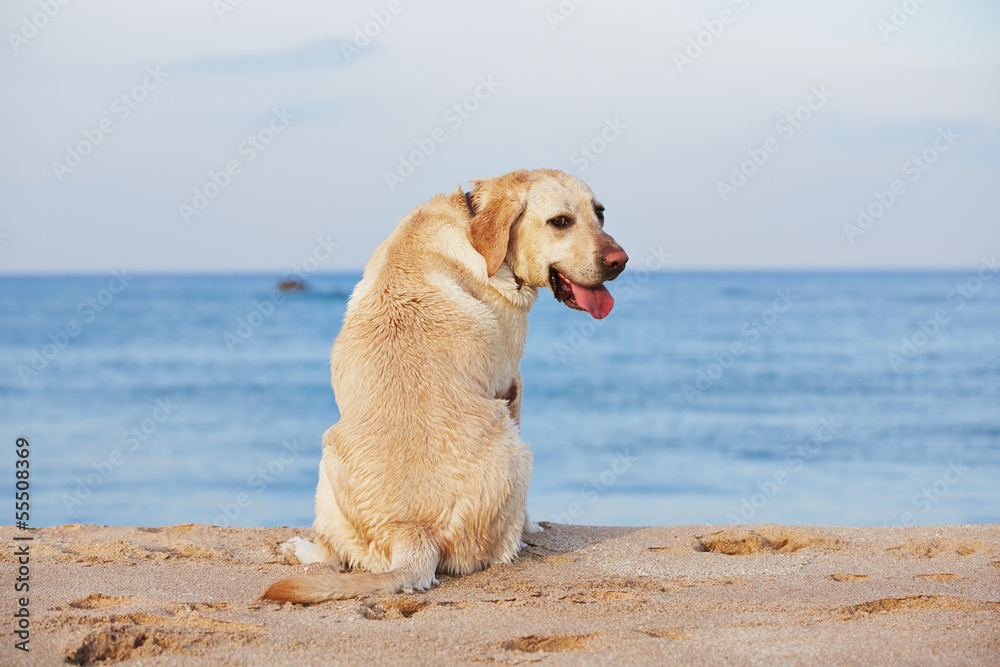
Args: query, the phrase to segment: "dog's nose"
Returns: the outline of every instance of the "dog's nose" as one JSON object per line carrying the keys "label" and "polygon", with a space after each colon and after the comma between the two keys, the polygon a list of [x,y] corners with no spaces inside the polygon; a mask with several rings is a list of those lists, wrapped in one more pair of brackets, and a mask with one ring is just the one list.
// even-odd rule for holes
{"label": "dog's nose", "polygon": [[613,271],[619,272],[623,270],[629,258],[625,251],[621,247],[616,247],[606,252],[603,259],[606,267]]}

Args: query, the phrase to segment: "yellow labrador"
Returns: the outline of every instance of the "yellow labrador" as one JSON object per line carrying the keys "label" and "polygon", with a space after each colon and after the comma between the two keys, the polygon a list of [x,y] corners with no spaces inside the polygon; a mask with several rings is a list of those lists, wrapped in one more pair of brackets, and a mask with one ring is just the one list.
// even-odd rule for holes
{"label": "yellow labrador", "polygon": [[532,454],[520,437],[521,361],[527,328],[527,314],[537,298],[537,287],[548,286],[560,302],[603,319],[614,303],[603,282],[618,277],[629,256],[603,229],[603,208],[585,182],[556,170],[519,171],[474,182],[471,193],[441,194],[411,211],[376,251],[350,299],[343,325],[332,349],[332,382],[342,419],[325,433],[315,506],[314,544],[297,537],[284,545],[304,563],[323,562],[367,571],[285,579],[270,586],[261,598],[304,603],[431,588],[436,573],[465,574],[511,560],[523,545],[522,534],[541,530],[527,518],[526,497],[532,473]]}

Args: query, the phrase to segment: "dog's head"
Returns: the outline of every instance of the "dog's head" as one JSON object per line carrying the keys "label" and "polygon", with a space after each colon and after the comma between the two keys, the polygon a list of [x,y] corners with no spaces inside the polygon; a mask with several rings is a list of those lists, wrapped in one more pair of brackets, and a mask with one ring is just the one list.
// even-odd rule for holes
{"label": "dog's head", "polygon": [[473,246],[486,259],[488,274],[493,276],[506,260],[516,278],[535,287],[549,286],[557,299],[572,308],[589,312],[594,318],[601,319],[609,313],[613,305],[613,299],[603,283],[619,276],[628,260],[627,254],[604,229],[604,208],[584,182],[574,176],[555,170],[542,169],[531,171],[516,171],[497,178],[472,181],[469,235]]}

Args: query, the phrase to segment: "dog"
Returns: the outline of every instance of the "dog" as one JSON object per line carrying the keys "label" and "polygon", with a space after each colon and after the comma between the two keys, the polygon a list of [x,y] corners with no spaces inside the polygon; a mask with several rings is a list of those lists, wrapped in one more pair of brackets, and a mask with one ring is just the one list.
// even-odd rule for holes
{"label": "dog", "polygon": [[614,300],[603,283],[621,275],[629,256],[604,229],[604,208],[579,178],[556,170],[517,170],[499,177],[472,181],[472,190],[441,194],[411,211],[374,253],[352,295],[331,355],[332,383],[342,418],[325,433],[315,503],[314,544],[297,537],[281,546],[304,563],[325,562],[341,573],[344,568],[364,571],[289,578],[272,584],[260,599],[305,603],[430,589],[437,573],[463,575],[512,560],[523,546],[522,535],[542,530],[527,517],[526,497],[534,463],[529,448],[520,438],[521,379],[520,366],[527,330],[527,316],[541,287],[549,287],[557,300],[599,319],[609,314]]}

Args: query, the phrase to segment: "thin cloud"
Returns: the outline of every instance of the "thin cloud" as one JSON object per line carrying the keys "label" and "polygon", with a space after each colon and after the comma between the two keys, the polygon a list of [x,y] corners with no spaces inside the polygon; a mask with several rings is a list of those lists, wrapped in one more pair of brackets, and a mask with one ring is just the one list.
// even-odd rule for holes
{"label": "thin cloud", "polygon": [[179,71],[189,71],[207,74],[235,74],[254,73],[270,70],[304,70],[326,68],[341,68],[348,64],[341,49],[344,40],[331,38],[317,41],[289,50],[261,53],[254,53],[231,56],[218,55],[199,58],[178,63],[173,67]]}

